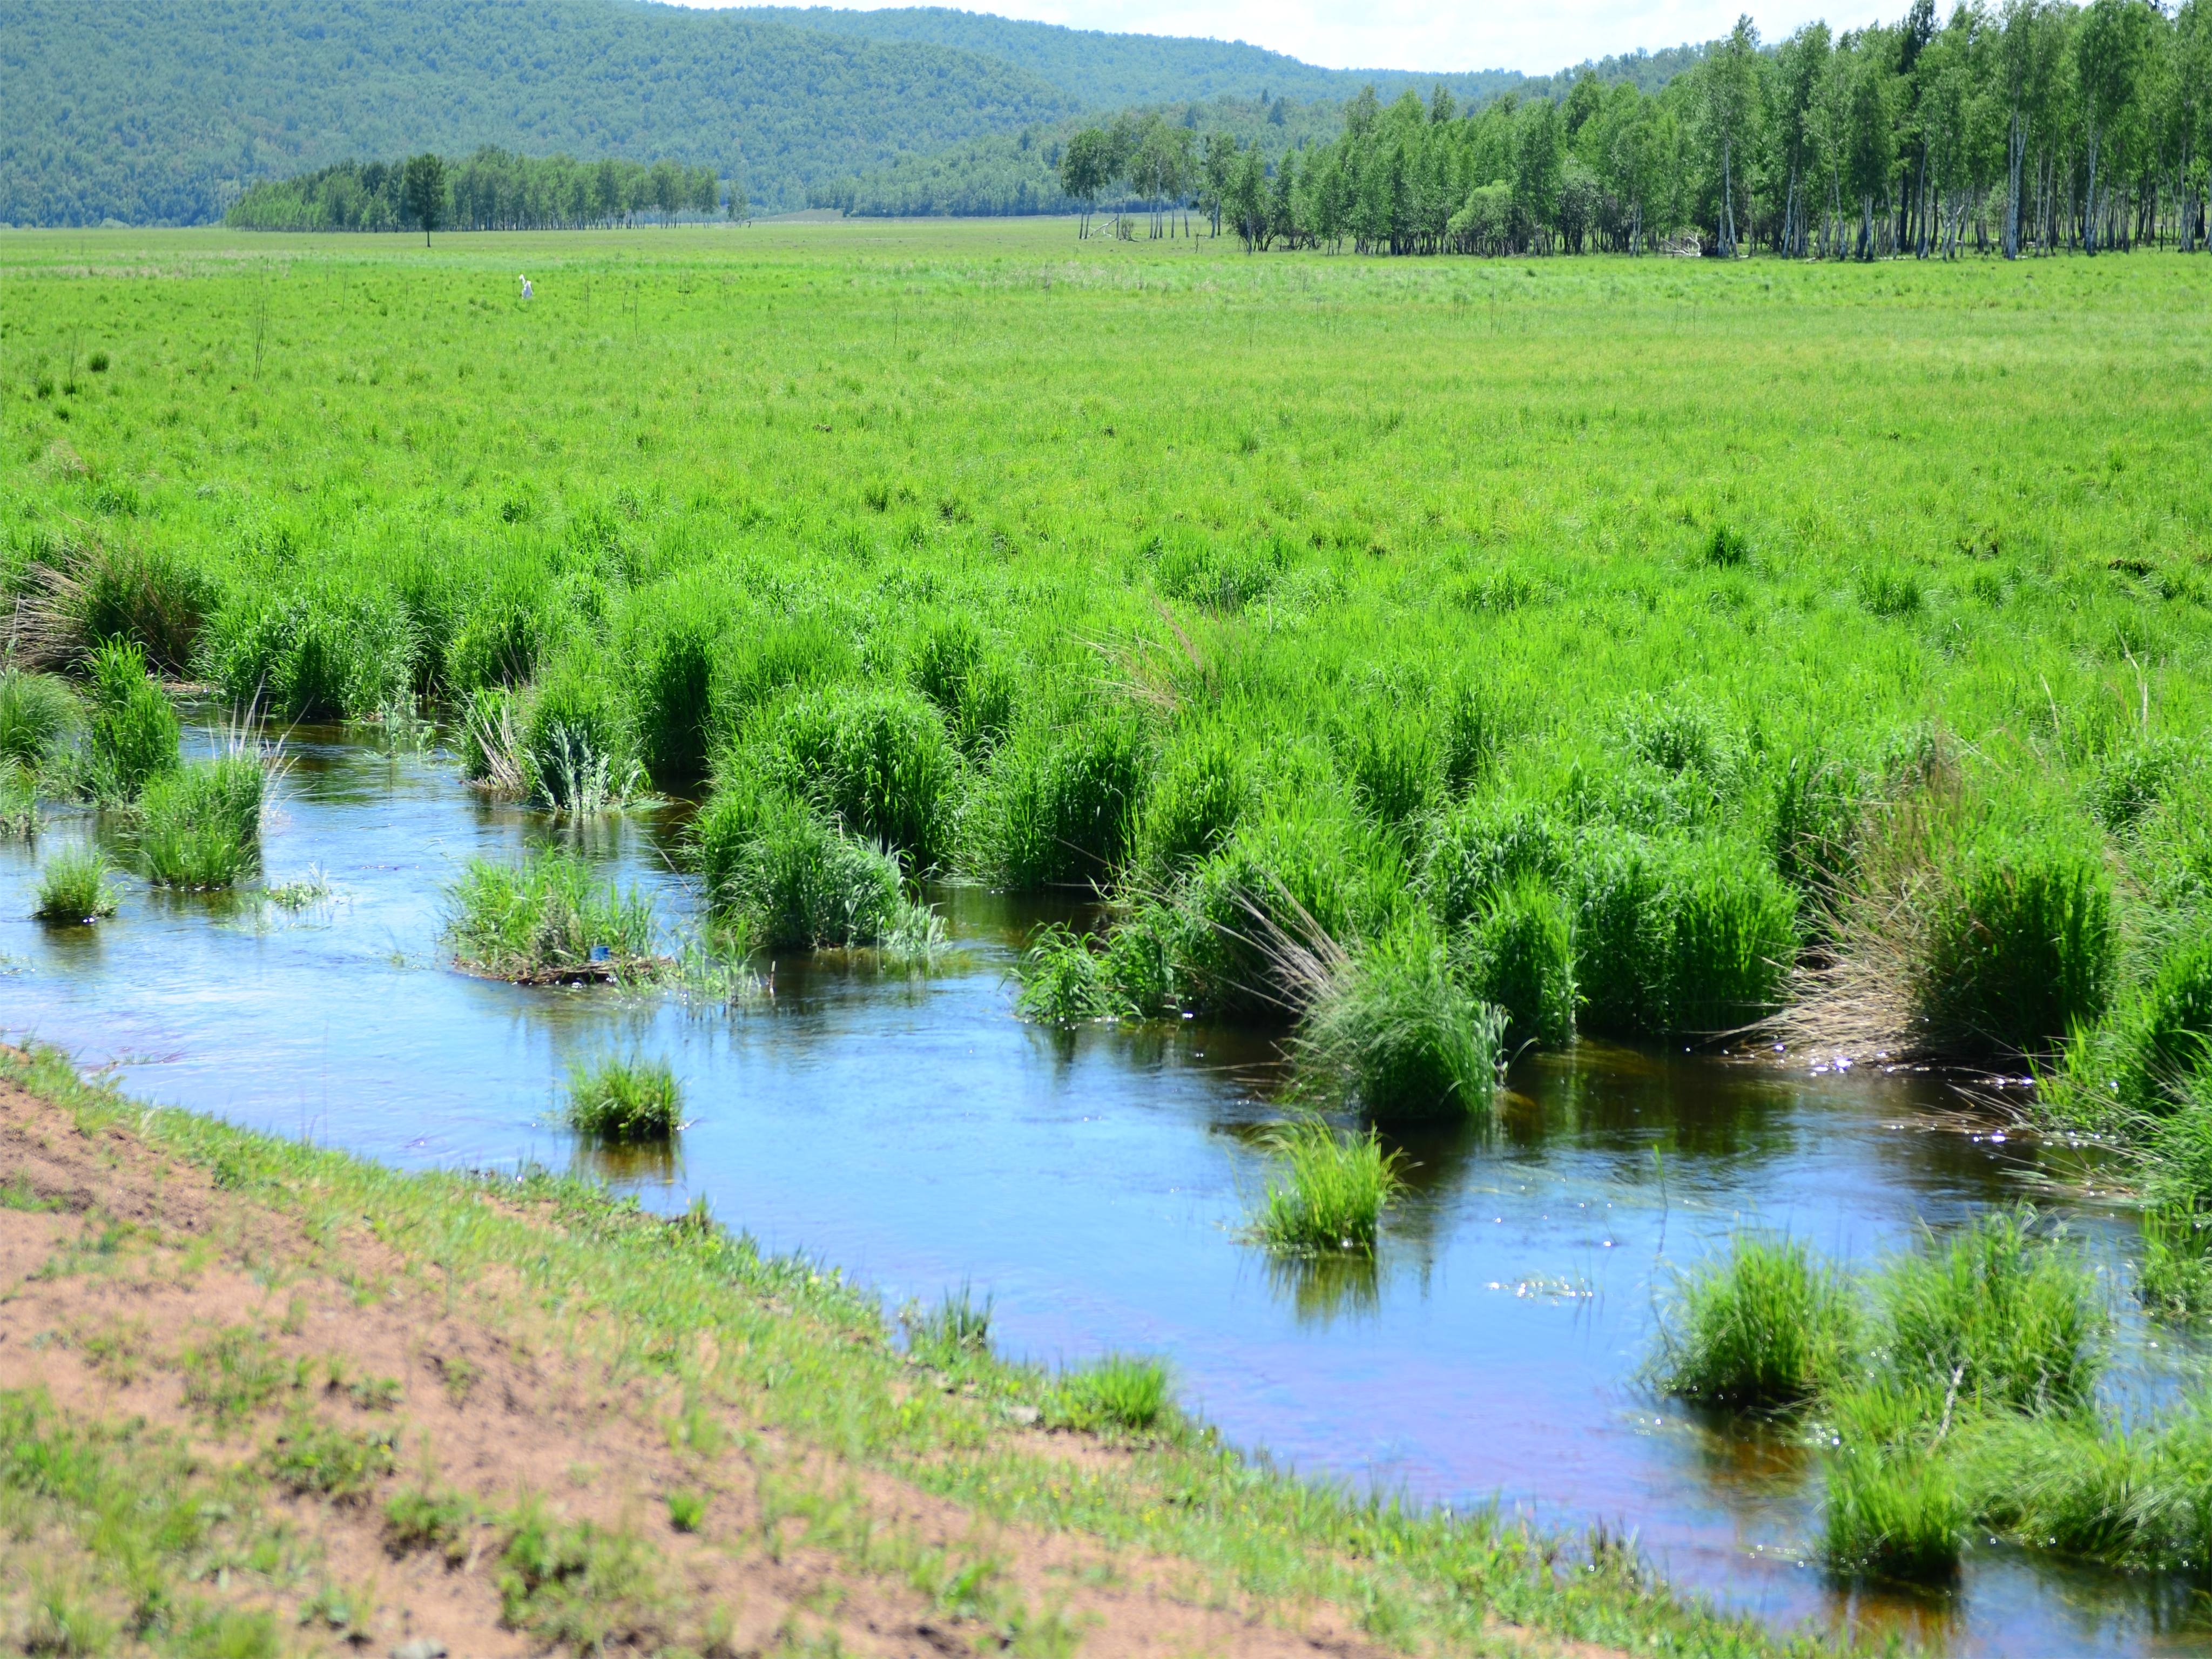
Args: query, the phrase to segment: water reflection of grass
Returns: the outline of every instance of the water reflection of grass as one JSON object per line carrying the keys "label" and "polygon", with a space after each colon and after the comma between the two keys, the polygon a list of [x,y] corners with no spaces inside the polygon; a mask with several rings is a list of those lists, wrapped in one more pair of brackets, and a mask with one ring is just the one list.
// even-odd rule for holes
{"label": "water reflection of grass", "polygon": [[1376,1261],[1372,1255],[1340,1253],[1287,1256],[1270,1253],[1265,1266],[1270,1290],[1279,1300],[1287,1301],[1300,1324],[1325,1330],[1341,1320],[1355,1321],[1378,1316],[1381,1307],[1380,1279]]}

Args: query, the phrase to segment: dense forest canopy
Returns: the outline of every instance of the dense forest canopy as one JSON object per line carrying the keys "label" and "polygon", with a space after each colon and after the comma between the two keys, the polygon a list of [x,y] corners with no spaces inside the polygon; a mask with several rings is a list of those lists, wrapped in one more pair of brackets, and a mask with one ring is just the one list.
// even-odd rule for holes
{"label": "dense forest canopy", "polygon": [[701,9],[601,0],[122,0],[97,9],[60,0],[7,0],[0,12],[0,222],[37,224],[191,223],[216,220],[251,183],[362,157],[433,150],[453,155],[490,143],[531,154],[668,159],[744,179],[755,201],[769,207],[799,205],[811,182],[988,133],[1055,120],[1079,108],[1079,100],[1024,70],[951,48],[910,42],[892,46]]}
{"label": "dense forest canopy", "polygon": [[1309,246],[1398,253],[1770,250],[1800,257],[1954,256],[1969,245],[1982,252],[2123,249],[2148,240],[2204,248],[2212,136],[2212,0],[2185,0],[2170,16],[2142,0],[2017,0],[1960,6],[1940,24],[1931,0],[1917,0],[1901,21],[1836,34],[1815,22],[1770,46],[1747,17],[1656,95],[1584,72],[1559,99],[1504,96],[1465,113],[1442,85],[1425,101],[1410,90],[1386,106],[1370,88],[1345,106],[1340,133],[1322,145],[1199,134],[1158,116],[1081,130],[1066,140],[1059,161],[1063,193],[1073,199],[1195,203],[1256,248]]}

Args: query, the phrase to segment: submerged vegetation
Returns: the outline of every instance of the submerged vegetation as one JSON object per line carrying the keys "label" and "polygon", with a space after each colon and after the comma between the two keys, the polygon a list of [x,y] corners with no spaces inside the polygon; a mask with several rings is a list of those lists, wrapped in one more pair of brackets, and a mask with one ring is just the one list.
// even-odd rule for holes
{"label": "submerged vegetation", "polygon": [[1971,1528],[2124,1567],[2212,1560],[2212,1520],[2184,1482],[2201,1477],[2206,1399],[2195,1395],[2165,1419],[2123,1431],[2100,1410],[2094,1388],[2107,1359],[2112,1323],[2094,1273],[2069,1241],[2025,1209],[1994,1212],[1893,1258],[1864,1282],[1847,1278],[1791,1238],[1740,1235],[1726,1255],[1685,1274],[1652,1370],[1656,1387],[1692,1398],[1795,1414],[1821,1452],[1826,1477],[1822,1553],[1834,1567],[1895,1577],[1941,1578],[1954,1571]]}

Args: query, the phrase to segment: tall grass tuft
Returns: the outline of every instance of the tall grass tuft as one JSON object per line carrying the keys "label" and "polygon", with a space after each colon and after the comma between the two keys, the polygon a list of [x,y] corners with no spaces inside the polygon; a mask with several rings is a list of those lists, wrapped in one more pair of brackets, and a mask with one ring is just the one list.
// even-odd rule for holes
{"label": "tall grass tuft", "polygon": [[2080,1413],[2092,1408],[2094,1386],[2106,1360],[2110,1321],[2097,1297],[2095,1276],[2078,1252],[2064,1241],[2040,1234],[2031,1208],[1985,1214],[1947,1238],[1929,1237],[1921,1249],[1891,1262],[1877,1291],[1887,1328],[1888,1366],[1901,1382],[1983,1413]]}
{"label": "tall grass tuft", "polygon": [[110,866],[104,854],[95,847],[67,848],[47,859],[41,866],[35,919],[54,924],[87,924],[115,912],[118,898],[109,879]]}
{"label": "tall grass tuft", "polygon": [[1506,1019],[1506,1043],[1562,1047],[1574,1037],[1578,1000],[1571,911],[1547,884],[1534,877],[1524,877],[1506,890],[1493,894],[1464,935],[1467,981],[1480,998],[1499,1009]]}
{"label": "tall grass tuft", "polygon": [[1021,1018],[1066,1030],[1092,1020],[1114,1018],[1125,1011],[1103,954],[1093,951],[1085,939],[1064,925],[1053,923],[1042,927],[1030,943],[1015,970],[1019,987],[1014,1003]]}
{"label": "tall grass tuft", "polygon": [[526,982],[580,977],[621,978],[654,970],[658,928],[650,901],[633,888],[626,896],[574,854],[556,850],[529,854],[517,866],[474,859],[447,891],[446,936],[459,964],[475,971]]}
{"label": "tall grass tuft", "polygon": [[693,848],[714,910],[743,922],[756,946],[771,951],[875,945],[921,926],[905,896],[896,862],[885,854],[853,840],[803,800],[729,774],[694,824]]}
{"label": "tall grass tuft", "polygon": [[1247,740],[1225,721],[1212,723],[1170,748],[1154,771],[1136,825],[1133,863],[1142,882],[1162,889],[1224,843],[1249,805],[1255,791],[1243,756]]}
{"label": "tall grass tuft", "polygon": [[38,828],[38,778],[29,767],[12,757],[0,757],[0,839],[20,839],[31,837]]}
{"label": "tall grass tuft", "polygon": [[2212,1400],[2200,1390],[2161,1420],[2127,1431],[2068,1419],[1998,1419],[1974,1426],[1964,1436],[1958,1460],[1962,1480],[1981,1522],[2030,1544],[2128,1570],[2203,1574],[2212,1568]]}
{"label": "tall grass tuft", "polygon": [[160,775],[150,781],[138,800],[138,845],[146,875],[155,884],[194,890],[214,890],[231,887],[259,867],[259,820],[264,785],[264,769],[258,753],[241,750]]}
{"label": "tall grass tuft", "polygon": [[1402,1187],[1399,1153],[1383,1152],[1375,1131],[1346,1136],[1316,1119],[1275,1129],[1263,1141],[1274,1163],[1263,1198],[1251,1221],[1254,1233],[1270,1250],[1286,1255],[1309,1255],[1340,1251],[1371,1255],[1377,1239],[1381,1213]]}
{"label": "tall grass tuft", "polygon": [[1726,1258],[1707,1262],[1680,1278],[1665,1327],[1655,1381],[1664,1392],[1738,1407],[1776,1409],[1799,1407],[1844,1378],[1857,1341],[1857,1313],[1848,1287],[1832,1267],[1817,1259],[1802,1240],[1745,1232],[1734,1238]]}
{"label": "tall grass tuft", "polygon": [[112,642],[95,652],[90,667],[86,781],[92,793],[105,804],[122,804],[136,799],[149,781],[178,767],[180,722],[168,699],[149,674],[143,652],[137,644]]}
{"label": "tall grass tuft", "polygon": [[1929,1039],[1953,1053],[1967,1054],[2033,1053],[2049,1048],[2076,1025],[2092,1023],[2103,1012],[2111,992],[2117,941],[2109,877],[2093,854],[2068,844],[2021,840],[1989,833],[1960,854],[1928,888],[1910,969],[1911,996]]}
{"label": "tall grass tuft", "polygon": [[602,663],[565,659],[528,703],[521,730],[520,763],[526,777],[526,798],[556,811],[586,814],[618,808],[646,792],[647,774],[635,757],[627,720]]}
{"label": "tall grass tuft", "polygon": [[1444,942],[1423,914],[1417,913],[1393,926],[1356,956],[1342,956],[1328,966],[1295,1041],[1299,1066],[1310,1082],[1349,1098],[1380,1121],[1486,1115],[1499,1078],[1505,1021],[1499,1011],[1469,994],[1453,977]]}
{"label": "tall grass tuft", "polygon": [[827,808],[852,836],[882,843],[921,869],[939,863],[951,851],[953,803],[960,763],[939,714],[925,699],[904,690],[838,687],[802,696],[768,722],[754,745],[753,759],[764,780]]}
{"label": "tall grass tuft", "polygon": [[613,1145],[666,1141],[681,1125],[682,1094],[672,1068],[665,1060],[627,1060],[611,1057],[588,1070],[571,1075],[566,1121],[579,1134]]}
{"label": "tall grass tuft", "polygon": [[1948,1425],[1942,1396],[1879,1383],[1835,1396],[1827,1408],[1832,1431],[1823,1461],[1826,1479],[1821,1551],[1831,1565],[1852,1572],[1923,1581],[1942,1580],[1955,1573],[1972,1510],[1952,1462],[1933,1443]]}
{"label": "tall grass tuft", "polygon": [[1103,884],[1114,877],[1128,854],[1150,770],[1148,742],[1134,719],[1115,711],[1093,709],[1065,730],[1027,728],[998,748],[983,788],[972,807],[976,862],[995,882],[1015,890]]}
{"label": "tall grass tuft", "polygon": [[58,755],[76,728],[79,718],[76,699],[61,678],[11,667],[0,671],[0,761],[11,760],[33,771],[44,766]]}
{"label": "tall grass tuft", "polygon": [[2212,1202],[2193,1196],[2151,1205],[2139,1219],[2143,1255],[2136,1275],[2136,1294],[2153,1316],[2177,1322],[2191,1321],[2212,1313]]}
{"label": "tall grass tuft", "polygon": [[1081,1431],[1143,1432],[1165,1426],[1173,1418],[1174,1407],[1165,1365],[1153,1358],[1109,1353],[1063,1376],[1057,1386],[1049,1415],[1056,1424]]}
{"label": "tall grass tuft", "polygon": [[935,1308],[909,1307],[900,1313],[901,1322],[908,1331],[910,1352],[944,1364],[988,1352],[993,1301],[988,1295],[977,1301],[969,1285],[963,1283],[957,1291],[947,1290]]}

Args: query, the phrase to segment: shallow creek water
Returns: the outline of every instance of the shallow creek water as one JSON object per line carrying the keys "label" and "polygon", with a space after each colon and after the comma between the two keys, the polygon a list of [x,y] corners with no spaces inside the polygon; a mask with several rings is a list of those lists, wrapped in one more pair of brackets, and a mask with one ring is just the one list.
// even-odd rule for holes
{"label": "shallow creek water", "polygon": [[[38,856],[99,831],[91,817],[58,817],[32,848],[0,844],[0,1030],[57,1042],[143,1096],[410,1166],[569,1164],[584,1157],[550,1121],[566,1068],[614,1048],[667,1054],[696,1116],[672,1163],[599,1170],[662,1208],[705,1194],[720,1219],[844,1267],[896,1303],[966,1283],[991,1296],[999,1346],[1046,1360],[1140,1349],[1170,1358],[1183,1398],[1234,1439],[1292,1465],[1462,1507],[1495,1500],[1553,1522],[1625,1530],[1676,1581],[1777,1621],[1850,1625],[1960,1653],[2167,1652],[2212,1644],[2212,1611],[2187,1587],[2057,1567],[2000,1547],[1977,1550],[1954,1589],[1932,1595],[1842,1586],[1804,1556],[1817,1521],[1818,1472],[1799,1449],[1653,1398],[1635,1382],[1671,1266],[1697,1260],[1745,1220],[1787,1227],[1834,1255],[1862,1261],[2024,1189],[2033,1154],[1960,1121],[1954,1098],[1923,1078],[1599,1048],[1521,1064],[1497,1126],[1407,1141],[1416,1190],[1392,1215],[1372,1273],[1317,1275],[1279,1270],[1237,1233],[1265,1172],[1251,1134],[1269,1119],[1270,1044],[1205,1026],[1057,1036],[1017,1022],[1004,973],[1039,911],[962,887],[937,893],[959,951],[950,971],[910,982],[846,967],[777,963],[771,994],[725,1011],[600,990],[525,989],[458,975],[440,959],[441,889],[471,855],[507,857],[555,832],[542,817],[476,800],[442,756],[389,757],[334,733],[296,732],[264,836],[272,882],[324,872],[335,896],[295,916],[267,905],[167,897],[129,879],[120,915],[96,928],[49,930],[28,921]],[[2134,1229],[2124,1212],[2081,1206],[2073,1219],[2109,1278],[2123,1339],[2108,1395],[2125,1412],[2156,1408],[2195,1373],[2198,1353],[2135,1317],[2124,1280]],[[677,920],[694,895],[669,864],[674,812],[606,821],[580,843]]]}

